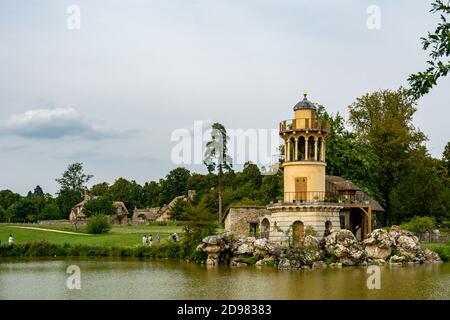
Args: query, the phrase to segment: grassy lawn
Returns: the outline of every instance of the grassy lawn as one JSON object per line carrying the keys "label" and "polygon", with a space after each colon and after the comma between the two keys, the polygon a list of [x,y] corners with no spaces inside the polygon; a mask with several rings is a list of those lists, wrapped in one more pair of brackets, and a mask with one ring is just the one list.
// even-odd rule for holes
{"label": "grassy lawn", "polygon": [[168,236],[175,232],[182,236],[182,226],[162,226],[134,225],[130,226],[126,225],[114,225],[108,234],[97,235],[77,234],[75,235],[39,230],[22,229],[17,227],[27,227],[74,232],[84,232],[84,227],[77,229],[69,225],[14,225],[0,225],[0,240],[2,244],[7,243],[9,234],[12,234],[17,244],[31,242],[46,241],[51,243],[60,244],[68,243],[71,244],[78,244],[94,246],[132,246],[141,245],[143,235],[152,234],[155,242],[156,235],[159,231],[162,243],[168,241]]}

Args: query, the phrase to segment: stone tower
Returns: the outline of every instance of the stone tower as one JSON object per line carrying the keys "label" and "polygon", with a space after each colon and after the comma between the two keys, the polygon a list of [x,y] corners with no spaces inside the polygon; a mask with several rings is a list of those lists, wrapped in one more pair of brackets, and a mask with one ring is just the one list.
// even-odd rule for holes
{"label": "stone tower", "polygon": [[280,123],[280,135],[284,142],[284,160],[281,166],[284,172],[284,201],[292,203],[303,202],[309,202],[315,200],[323,201],[325,197],[325,148],[326,142],[329,132],[329,127],[322,121],[320,121],[317,111],[317,107],[307,99],[306,92],[303,99],[294,106],[294,118],[290,120],[285,120]]}

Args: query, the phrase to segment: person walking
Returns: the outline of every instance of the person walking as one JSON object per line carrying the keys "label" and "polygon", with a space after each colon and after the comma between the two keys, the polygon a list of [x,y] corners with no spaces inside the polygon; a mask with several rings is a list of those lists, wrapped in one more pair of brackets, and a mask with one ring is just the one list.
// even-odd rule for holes
{"label": "person walking", "polygon": [[144,245],[144,247],[147,243],[147,238],[145,234],[142,239],[142,245]]}
{"label": "person walking", "polygon": [[160,235],[161,234],[157,233],[156,240],[157,243],[160,243]]}
{"label": "person walking", "polygon": [[13,245],[14,241],[14,239],[12,235],[10,234],[8,239],[8,243],[10,246]]}
{"label": "person walking", "polygon": [[148,245],[152,246],[150,245],[152,245],[152,241],[153,239],[152,234],[149,234],[147,241]]}

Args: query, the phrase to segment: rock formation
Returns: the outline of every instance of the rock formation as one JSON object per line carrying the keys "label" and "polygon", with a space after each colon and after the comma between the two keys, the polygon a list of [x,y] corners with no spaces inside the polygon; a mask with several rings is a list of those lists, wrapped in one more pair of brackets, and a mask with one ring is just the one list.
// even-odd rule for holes
{"label": "rock formation", "polygon": [[245,266],[249,265],[264,266],[275,266],[279,269],[315,269],[324,268],[328,265],[332,267],[351,266],[364,266],[369,264],[382,265],[388,263],[393,265],[420,263],[436,263],[441,262],[439,255],[431,250],[422,248],[417,237],[408,231],[399,229],[396,225],[389,230],[377,229],[369,234],[360,243],[349,230],[336,230],[320,241],[316,238],[309,235],[304,238],[301,246],[291,248],[277,245],[266,239],[256,239],[252,237],[242,237],[236,238],[223,235],[205,237],[198,249],[207,253],[206,265],[214,265],[225,263],[234,266]]}

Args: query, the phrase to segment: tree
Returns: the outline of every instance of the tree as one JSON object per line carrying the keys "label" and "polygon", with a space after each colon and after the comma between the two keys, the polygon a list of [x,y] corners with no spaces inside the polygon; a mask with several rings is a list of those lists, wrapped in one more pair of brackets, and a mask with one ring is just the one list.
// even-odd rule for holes
{"label": "tree", "polygon": [[31,199],[27,198],[23,198],[8,208],[7,213],[10,217],[11,220],[16,222],[35,221],[38,213]]}
{"label": "tree", "polygon": [[344,120],[339,113],[334,116],[327,115],[327,121],[330,125],[330,134],[327,140],[326,151],[326,159],[327,165],[326,170],[328,175],[340,176],[352,181],[367,192],[377,198],[380,198],[376,182],[376,176],[379,163],[379,159],[370,146],[363,140],[358,139],[356,133],[348,131],[344,125]]}
{"label": "tree", "polygon": [[146,182],[143,187],[142,189],[143,195],[143,204],[147,207],[157,207],[159,204],[160,186],[157,182],[153,181],[149,182]]}
{"label": "tree", "polygon": [[83,193],[87,188],[86,183],[94,176],[84,173],[83,163],[75,163],[69,165],[67,169],[63,174],[61,178],[55,179],[59,185],[59,189],[58,193],[57,202],[60,209],[65,216],[69,215],[70,211],[75,205],[81,201],[83,197]]}
{"label": "tree", "polygon": [[81,192],[76,190],[60,190],[56,198],[56,202],[60,210],[61,214],[64,219],[68,219],[70,213],[72,208],[83,200],[83,196]]}
{"label": "tree", "polygon": [[211,135],[211,139],[206,145],[205,155],[204,159],[204,163],[207,168],[208,172],[211,173],[217,170],[218,176],[218,183],[217,190],[218,192],[219,206],[218,210],[219,214],[219,222],[222,218],[222,200],[223,178],[224,171],[228,172],[232,171],[232,160],[228,153],[228,143],[229,139],[225,128],[222,124],[218,123],[214,123],[212,126]]}
{"label": "tree", "polygon": [[135,207],[139,208],[143,206],[144,198],[142,187],[137,182],[133,180],[129,181],[123,178],[119,178],[111,186],[109,190],[109,196],[111,200],[116,201],[120,201],[124,202],[125,206],[131,210],[135,208]]}
{"label": "tree", "polygon": [[185,219],[185,216],[184,216],[186,208],[190,205],[189,204],[187,201],[179,201],[181,200],[177,201],[172,209],[170,214],[172,219],[176,221],[181,221]]}
{"label": "tree", "polygon": [[447,75],[450,68],[450,61],[448,57],[450,53],[450,23],[447,21],[447,17],[450,12],[450,2],[443,0],[435,0],[432,5],[431,13],[440,13],[440,22],[433,33],[428,32],[427,36],[421,38],[422,42],[423,50],[427,50],[431,47],[431,51],[429,54],[430,60],[427,61],[428,67],[425,71],[410,75],[408,79],[411,87],[410,92],[411,96],[415,99],[417,99],[429,92],[432,87],[436,85],[439,78]]}
{"label": "tree", "polygon": [[93,196],[107,196],[109,193],[109,184],[106,182],[102,182],[91,187],[90,191],[90,195]]}
{"label": "tree", "polygon": [[243,177],[245,182],[249,182],[254,189],[259,190],[261,187],[263,178],[259,169],[258,166],[250,162],[246,162],[244,165],[244,170],[243,168],[242,175]]}
{"label": "tree", "polygon": [[46,204],[42,210],[38,215],[38,219],[41,220],[57,220],[63,218],[63,217],[60,212],[60,210],[56,202],[51,202]]}
{"label": "tree", "polygon": [[44,197],[45,194],[44,193],[42,189],[39,185],[37,185],[34,190],[33,195],[35,197]]}
{"label": "tree", "polygon": [[450,142],[448,142],[445,147],[443,154],[443,160],[447,167],[448,173],[450,173]]}
{"label": "tree", "polygon": [[382,203],[387,211],[379,218],[384,225],[391,223],[389,213],[391,208],[390,201],[390,196],[394,187],[405,173],[406,163],[411,155],[411,151],[416,149],[422,147],[425,140],[424,134],[418,130],[416,130],[412,124],[412,117],[416,110],[414,100],[409,95],[406,89],[401,88],[396,91],[384,90],[365,95],[357,99],[353,104],[349,106],[350,114],[349,121],[355,130],[358,140],[367,144],[379,160],[379,166],[377,170],[376,179],[377,187],[382,197]]}
{"label": "tree", "polygon": [[70,190],[82,192],[87,189],[86,185],[88,181],[90,181],[93,177],[93,175],[85,174],[84,172],[83,163],[75,163],[70,165],[69,165],[67,169],[63,174],[61,178],[55,179],[59,186],[60,191]]}
{"label": "tree", "polygon": [[450,209],[450,190],[446,183],[446,178],[441,176],[432,158],[426,154],[425,147],[414,151],[409,160],[405,165],[405,172],[394,187],[390,196],[391,210],[391,223],[400,223],[409,219],[415,216],[432,216],[440,223],[444,220]]}
{"label": "tree", "polygon": [[20,200],[21,196],[19,194],[15,193],[10,190],[1,190],[0,193],[0,204],[3,208],[7,210],[9,207],[15,203]]}
{"label": "tree", "polygon": [[7,212],[0,204],[0,222],[7,222]]}
{"label": "tree", "polygon": [[199,244],[204,237],[215,234],[217,224],[216,226],[214,215],[210,214],[206,208],[202,205],[196,206],[190,205],[192,204],[187,204],[184,211],[183,218],[186,222],[185,229],[185,239],[188,244],[195,246]]}
{"label": "tree", "polygon": [[260,198],[264,204],[268,204],[272,201],[276,202],[280,198],[282,198],[283,194],[283,177],[279,172],[274,175],[267,175],[263,177],[262,185],[260,191]]}
{"label": "tree", "polygon": [[114,214],[116,210],[115,209],[113,205],[113,202],[107,197],[98,197],[100,198],[91,199],[85,203],[83,211],[84,214],[89,217],[100,214],[103,215],[110,215]]}
{"label": "tree", "polygon": [[190,171],[184,168],[180,167],[170,171],[165,178],[161,183],[160,194],[160,205],[167,204],[171,201],[178,196],[186,195],[187,191],[187,184],[190,177]]}

